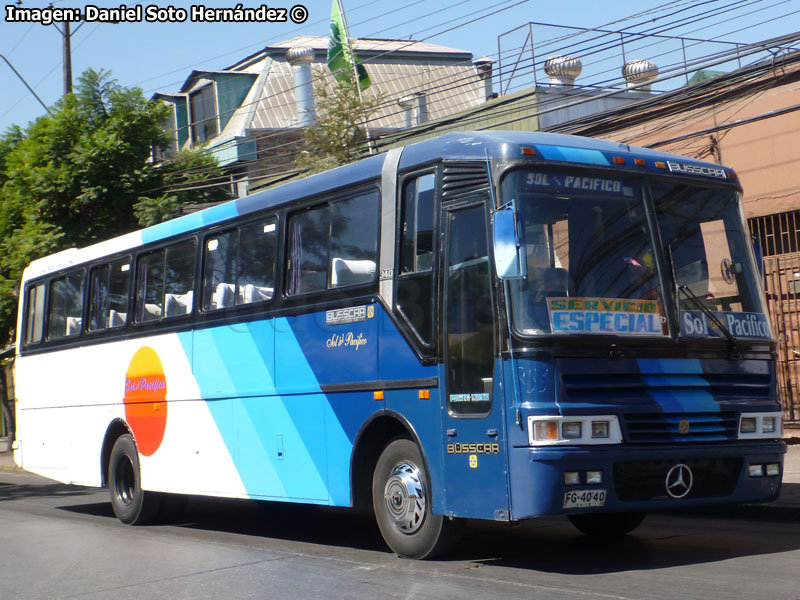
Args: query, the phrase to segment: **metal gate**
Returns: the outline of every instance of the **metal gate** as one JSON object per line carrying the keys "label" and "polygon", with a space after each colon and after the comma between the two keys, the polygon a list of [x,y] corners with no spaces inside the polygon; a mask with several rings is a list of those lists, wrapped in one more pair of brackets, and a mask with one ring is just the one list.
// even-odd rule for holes
{"label": "metal gate", "polygon": [[773,330],[778,339],[778,362],[777,366],[779,397],[784,413],[784,419],[788,422],[800,422],[800,253],[764,257],[764,262],[766,297]]}

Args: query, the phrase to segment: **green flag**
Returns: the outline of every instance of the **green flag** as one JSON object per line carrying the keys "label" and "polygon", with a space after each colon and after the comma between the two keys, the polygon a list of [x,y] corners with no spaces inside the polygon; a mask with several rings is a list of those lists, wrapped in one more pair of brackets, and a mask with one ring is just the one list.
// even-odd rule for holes
{"label": "green flag", "polygon": [[334,76],[341,85],[349,86],[350,76],[353,72],[354,64],[358,79],[359,88],[363,91],[372,84],[365,68],[355,54],[350,51],[343,20],[340,10],[338,0],[334,0],[331,13],[330,33],[327,57],[327,64]]}

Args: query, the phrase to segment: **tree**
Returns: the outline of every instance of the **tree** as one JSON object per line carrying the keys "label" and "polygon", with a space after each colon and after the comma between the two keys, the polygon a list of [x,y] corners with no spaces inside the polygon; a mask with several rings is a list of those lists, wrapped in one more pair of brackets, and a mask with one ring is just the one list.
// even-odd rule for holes
{"label": "tree", "polygon": [[150,226],[177,216],[186,205],[219,202],[230,198],[228,192],[218,184],[223,176],[214,158],[202,149],[181,151],[160,165],[161,189],[169,190],[157,197],[141,196],[133,207],[135,217],[141,226]]}
{"label": "tree", "polygon": [[379,108],[383,101],[383,95],[359,94],[353,74],[348,72],[349,79],[345,84],[329,87],[326,83],[327,76],[321,68],[315,72],[317,82],[314,87],[317,117],[315,123],[303,130],[303,148],[294,159],[297,167],[309,175],[352,162],[363,156],[367,150],[366,125]]}
{"label": "tree", "polygon": [[[162,166],[153,165],[151,159],[153,147],[166,147],[170,137],[161,127],[167,119],[169,109],[161,103],[147,100],[140,89],[122,87],[106,72],[89,69],[80,77],[75,92],[62,98],[50,113],[39,118],[25,130],[15,125],[0,136],[0,349],[14,338],[20,278],[24,267],[35,259],[58,250],[86,245],[164,220],[177,214],[185,204],[228,199],[223,188],[205,185],[210,179],[221,175],[213,158],[202,150],[178,153]],[[4,388],[0,385],[0,403],[5,414],[11,414]]]}

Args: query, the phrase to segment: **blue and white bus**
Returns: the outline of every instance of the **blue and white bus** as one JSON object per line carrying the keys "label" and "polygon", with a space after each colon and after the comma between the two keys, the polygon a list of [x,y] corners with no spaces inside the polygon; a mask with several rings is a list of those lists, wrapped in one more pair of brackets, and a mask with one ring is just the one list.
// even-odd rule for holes
{"label": "blue and white bus", "polygon": [[739,184],[734,171],[718,165],[604,141],[534,132],[450,133],[81,249],[69,250],[35,261],[25,271],[21,285],[16,366],[18,437],[14,458],[22,468],[66,483],[109,487],[114,512],[126,524],[146,523],[175,493],[373,508],[383,537],[396,554],[419,558],[433,556],[454,543],[465,519],[516,521],[542,515],[566,514],[583,533],[610,535],[631,532],[647,511],[774,499],[779,494],[784,450],[774,362],[775,344],[741,207]]}

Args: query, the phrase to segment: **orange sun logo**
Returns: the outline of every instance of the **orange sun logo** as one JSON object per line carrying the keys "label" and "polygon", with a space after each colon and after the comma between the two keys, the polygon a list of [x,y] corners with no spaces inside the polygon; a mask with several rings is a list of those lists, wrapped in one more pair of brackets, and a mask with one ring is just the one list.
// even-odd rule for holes
{"label": "orange sun logo", "polygon": [[126,375],[124,396],[125,416],[133,432],[139,452],[146,457],[154,454],[161,444],[165,432],[167,416],[167,408],[166,395],[167,391],[166,378],[160,358],[152,348],[145,346],[137,351],[131,360]]}

